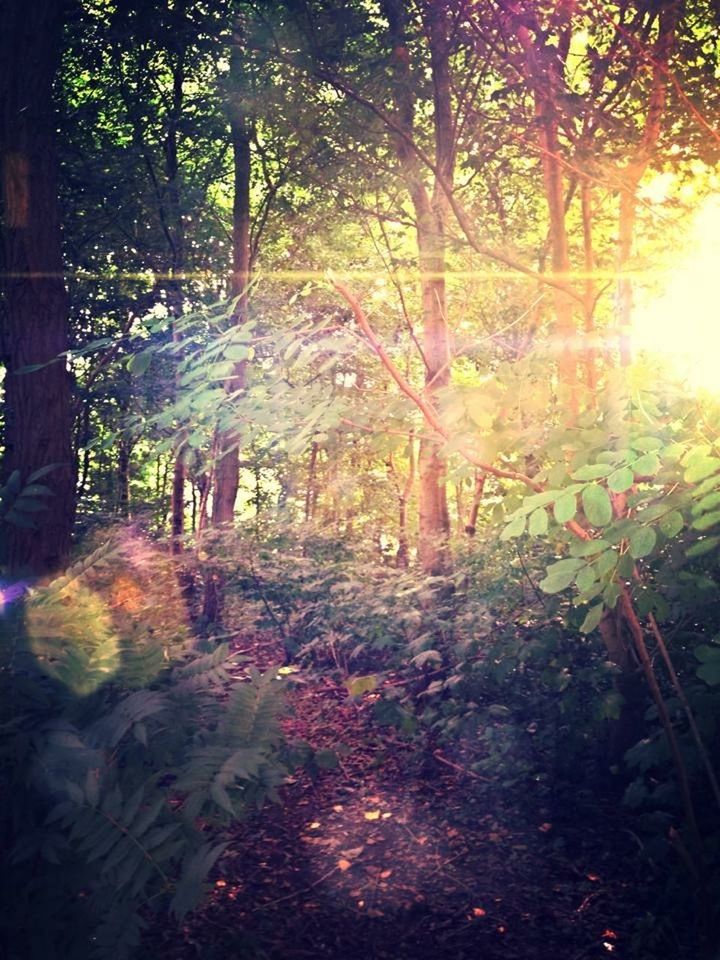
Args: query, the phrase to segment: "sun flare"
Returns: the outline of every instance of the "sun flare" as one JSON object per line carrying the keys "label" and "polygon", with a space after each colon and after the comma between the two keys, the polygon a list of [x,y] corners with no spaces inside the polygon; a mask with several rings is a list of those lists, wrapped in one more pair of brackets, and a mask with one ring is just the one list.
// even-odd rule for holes
{"label": "sun flare", "polygon": [[718,285],[720,269],[720,196],[714,195],[706,200],[695,217],[682,250],[677,252],[677,262],[661,295],[637,308],[633,325],[634,347],[638,353],[655,354],[666,361],[671,370],[686,380],[695,390],[720,391],[720,378],[718,374],[718,356],[720,352],[720,319],[718,307],[720,296]]}

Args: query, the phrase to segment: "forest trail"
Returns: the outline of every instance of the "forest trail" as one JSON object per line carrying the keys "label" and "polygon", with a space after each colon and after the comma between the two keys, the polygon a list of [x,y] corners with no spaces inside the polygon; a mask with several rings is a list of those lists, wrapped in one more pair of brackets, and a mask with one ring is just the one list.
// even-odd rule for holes
{"label": "forest trail", "polygon": [[[150,932],[148,956],[179,960],[244,957],[250,960],[342,960],[440,960],[560,958],[571,960],[633,956],[626,934],[643,910],[638,898],[648,882],[631,832],[615,817],[594,823],[578,813],[528,796],[527,790],[464,776],[461,763],[428,750],[425,754],[391,728],[376,726],[367,703],[351,701],[344,686],[323,675],[300,672],[290,691],[290,713],[283,722],[287,738],[307,741],[317,750],[336,750],[340,760],[334,769],[298,774],[282,789],[282,804],[268,806],[232,829],[232,842],[215,870],[211,897],[205,908],[187,918],[180,929],[163,925]],[[257,638],[251,656],[261,669],[283,661],[274,640]]]}

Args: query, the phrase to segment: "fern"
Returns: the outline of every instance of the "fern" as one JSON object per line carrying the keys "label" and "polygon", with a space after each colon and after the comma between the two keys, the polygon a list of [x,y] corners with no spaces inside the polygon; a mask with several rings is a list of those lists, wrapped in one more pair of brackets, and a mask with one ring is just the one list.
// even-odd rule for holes
{"label": "fern", "polygon": [[184,809],[187,817],[193,818],[201,814],[212,816],[218,808],[233,817],[239,815],[239,806],[253,798],[253,802],[274,796],[275,788],[287,772],[283,765],[267,763],[275,755],[281,739],[278,717],[284,684],[275,678],[275,670],[262,674],[252,672],[249,680],[236,686],[224,707],[221,720],[216,730],[208,733],[194,750],[177,784],[177,790],[186,794]]}
{"label": "fern", "polygon": [[[233,658],[225,645],[208,654],[198,654],[184,641],[144,629],[123,635],[104,603],[103,579],[121,562],[109,546],[71,569],[66,576],[30,596],[15,625],[6,618],[0,678],[0,789],[6,801],[0,811],[0,844],[10,852],[10,867],[0,879],[0,897],[14,905],[13,915],[0,918],[0,947],[21,943],[28,960],[124,960],[135,952],[148,911],[170,910],[179,917],[194,907],[203,893],[207,873],[225,848],[222,829],[229,820],[272,794],[287,772],[277,717],[283,703],[283,683],[255,673],[245,682],[234,679],[226,667]],[[200,829],[193,810],[207,817]],[[42,931],[32,918],[43,915]]]}

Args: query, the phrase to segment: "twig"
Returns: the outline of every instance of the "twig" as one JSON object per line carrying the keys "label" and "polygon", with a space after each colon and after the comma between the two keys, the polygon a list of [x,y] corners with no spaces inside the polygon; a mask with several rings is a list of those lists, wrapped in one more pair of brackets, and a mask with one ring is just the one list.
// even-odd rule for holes
{"label": "twig", "polygon": [[439,750],[435,750],[432,755],[437,761],[455,770],[455,771],[474,779],[485,782],[492,783],[492,779],[478,774],[447,759],[441,754]]}
{"label": "twig", "polygon": [[339,869],[336,865],[330,870],[321,876],[315,881],[307,887],[292,892],[279,898],[272,900],[260,905],[250,912],[256,913],[303,895],[313,890],[326,880]]}

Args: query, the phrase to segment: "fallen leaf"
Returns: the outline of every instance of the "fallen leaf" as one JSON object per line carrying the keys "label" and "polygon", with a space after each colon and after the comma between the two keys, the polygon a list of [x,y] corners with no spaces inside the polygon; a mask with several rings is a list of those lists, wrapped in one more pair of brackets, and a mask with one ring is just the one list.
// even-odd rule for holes
{"label": "fallen leaf", "polygon": [[387,819],[392,817],[392,813],[390,812],[384,812],[382,815],[382,819]]}
{"label": "fallen leaf", "polygon": [[381,879],[385,879],[389,878],[392,874],[393,871],[391,869],[387,869],[383,871],[380,874]]}
{"label": "fallen leaf", "polygon": [[366,811],[364,814],[364,818],[369,821],[374,821],[380,819],[380,810],[375,810],[373,811]]}
{"label": "fallen leaf", "polygon": [[339,804],[337,804],[332,807],[333,812],[339,813],[343,811],[343,806]]}
{"label": "fallen leaf", "polygon": [[364,850],[364,846],[358,846],[358,847],[341,850],[340,853],[345,857],[352,860],[360,856]]}
{"label": "fallen leaf", "polygon": [[472,917],[482,917],[486,915],[486,911],[480,907],[472,907]]}
{"label": "fallen leaf", "polygon": [[344,859],[338,859],[337,864],[338,868],[343,872],[347,871],[352,865],[351,861]]}
{"label": "fallen leaf", "polygon": [[586,876],[588,880],[595,882],[596,882],[600,881],[600,877],[597,875],[593,873],[588,873]]}
{"label": "fallen leaf", "polygon": [[553,826],[550,822],[545,822],[538,827],[539,832],[547,833],[551,831]]}
{"label": "fallen leaf", "polygon": [[309,824],[309,829],[317,829],[321,826],[320,822],[316,821]]}

